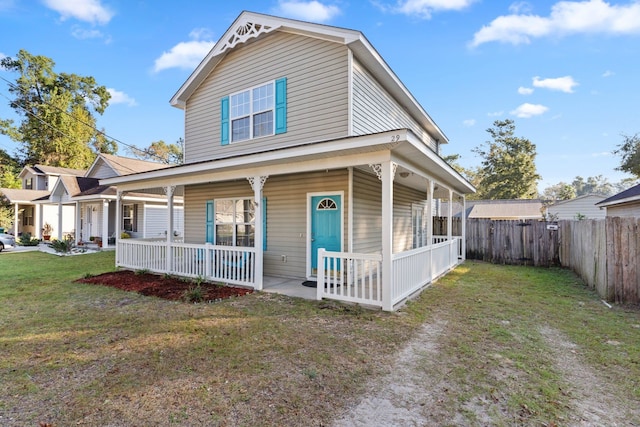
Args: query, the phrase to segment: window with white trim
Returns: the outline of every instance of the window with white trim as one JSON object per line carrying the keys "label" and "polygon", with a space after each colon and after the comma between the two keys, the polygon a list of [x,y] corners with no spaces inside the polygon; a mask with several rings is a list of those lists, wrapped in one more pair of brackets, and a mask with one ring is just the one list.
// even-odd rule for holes
{"label": "window with white trim", "polygon": [[123,227],[124,231],[132,232],[136,232],[137,230],[136,218],[137,206],[132,204],[123,205],[122,212]]}
{"label": "window with white trim", "polygon": [[275,106],[274,87],[274,81],[230,96],[231,142],[237,142],[269,135],[275,134],[274,121],[274,110]]}
{"label": "window with white trim", "polygon": [[427,245],[427,221],[429,220],[428,216],[427,205],[424,203],[413,203],[412,206],[412,248],[419,248]]}
{"label": "window with white trim", "polygon": [[215,244],[229,246],[253,247],[255,236],[255,214],[256,210],[255,202],[251,199],[215,199]]}

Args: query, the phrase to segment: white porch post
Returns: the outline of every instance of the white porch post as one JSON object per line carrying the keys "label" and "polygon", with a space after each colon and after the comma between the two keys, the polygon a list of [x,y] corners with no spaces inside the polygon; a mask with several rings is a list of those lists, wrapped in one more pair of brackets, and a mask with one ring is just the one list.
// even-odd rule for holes
{"label": "white porch post", "polygon": [[447,222],[447,239],[449,251],[449,268],[456,264],[457,264],[457,250],[454,255],[454,250],[455,246],[453,241],[452,230],[453,204],[453,193],[451,189],[448,189],[448,197]]}
{"label": "white porch post", "polygon": [[116,266],[119,266],[119,262],[120,256],[118,248],[118,243],[120,239],[122,223],[122,203],[123,193],[119,190],[117,190],[116,203],[116,224],[115,228],[116,240]]}
{"label": "white porch post", "polygon": [[14,237],[16,238],[18,237],[19,215],[19,205],[20,204],[16,203],[14,205]]}
{"label": "white porch post", "polygon": [[109,200],[103,200],[102,209],[102,243],[103,247],[107,247],[109,238],[108,228],[109,220]]}
{"label": "white porch post", "polygon": [[58,217],[57,236],[58,240],[62,240],[63,217],[63,206],[61,202],[59,202],[58,205]]}
{"label": "white porch post", "polygon": [[434,277],[433,266],[433,249],[432,247],[434,243],[433,234],[433,224],[434,218],[433,211],[434,189],[434,184],[433,180],[428,180],[427,199],[427,245],[431,247],[428,258],[429,260],[429,282],[432,282]]}
{"label": "white porch post", "polygon": [[78,244],[81,240],[81,205],[79,201],[75,201],[75,243]]}
{"label": "white porch post", "polygon": [[164,188],[167,198],[167,224],[166,247],[166,271],[171,274],[173,265],[172,248],[173,235],[174,201],[175,186],[168,186]]}
{"label": "white porch post", "polygon": [[41,220],[42,216],[41,214],[42,206],[43,205],[39,204],[34,206],[34,236],[31,237],[39,239],[41,238],[41,227],[42,229]]}
{"label": "white porch post", "polygon": [[393,268],[392,258],[393,250],[393,184],[395,172],[395,164],[390,161],[386,161],[380,164],[380,171],[382,186],[382,306],[383,310],[389,311],[393,310],[392,298],[393,274],[392,268]]}
{"label": "white porch post", "polygon": [[434,187],[434,183],[432,180],[428,180],[427,191],[427,228],[426,232],[427,236],[427,245],[433,245],[433,213]]}
{"label": "white porch post", "polygon": [[255,221],[254,225],[255,229],[254,241],[255,253],[255,282],[254,286],[256,290],[263,290],[263,277],[264,265],[263,263],[264,253],[263,249],[264,245],[263,241],[265,234],[263,227],[263,223],[264,207],[262,201],[263,194],[262,190],[268,176],[256,176],[247,178],[254,192],[254,202],[256,207],[255,214]]}
{"label": "white porch post", "polygon": [[461,259],[463,262],[466,258],[466,197],[462,194],[462,201],[461,224]]}

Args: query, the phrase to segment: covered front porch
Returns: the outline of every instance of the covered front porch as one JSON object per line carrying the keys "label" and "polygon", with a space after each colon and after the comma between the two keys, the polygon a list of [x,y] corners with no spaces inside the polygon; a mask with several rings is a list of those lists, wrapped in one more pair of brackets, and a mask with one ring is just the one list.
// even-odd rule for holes
{"label": "covered front porch", "polygon": [[[472,187],[410,132],[405,130],[316,144],[312,147],[294,148],[251,158],[217,160],[141,174],[126,181],[122,178],[108,179],[105,184],[118,184],[117,205],[128,192],[160,188],[166,194],[169,211],[166,237],[150,239],[117,239],[116,265],[120,267],[197,278],[265,290],[270,282],[266,278],[275,277],[303,281],[317,281],[312,297],[333,299],[393,310],[409,297],[457,265],[464,257],[464,194],[472,191]],[[185,217],[184,236],[173,233],[173,198],[176,191],[184,195]],[[416,163],[417,154],[424,158]]]}

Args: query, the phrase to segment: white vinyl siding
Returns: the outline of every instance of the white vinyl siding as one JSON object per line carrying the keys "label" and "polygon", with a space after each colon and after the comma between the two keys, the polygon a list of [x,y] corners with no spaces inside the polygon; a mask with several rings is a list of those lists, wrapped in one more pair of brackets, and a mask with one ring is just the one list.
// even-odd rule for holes
{"label": "white vinyl siding", "polygon": [[[255,42],[239,46],[228,54],[195,92],[187,102],[185,110],[185,163],[189,163],[286,147],[317,141],[348,136],[348,52],[346,46],[332,42],[280,32],[275,32]],[[222,97],[283,77],[287,77],[287,132],[221,146],[220,123]]]}
{"label": "white vinyl siding", "polygon": [[570,200],[559,202],[548,207],[548,214],[557,215],[557,219],[562,220],[573,220],[577,219],[578,214],[583,215],[585,219],[598,219],[605,218],[606,214],[605,210],[598,207],[595,204],[605,199],[604,197],[600,196],[591,195],[589,196],[583,196]]}
{"label": "white vinyl siding", "polygon": [[93,178],[101,179],[113,177],[119,175],[112,168],[101,159],[96,162],[93,168],[92,168],[88,177]]}
{"label": "white vinyl siding", "polygon": [[[142,237],[149,238],[166,237],[167,223],[167,206],[144,205],[144,215],[146,219],[144,225],[144,236]],[[174,231],[178,232],[178,236],[183,236],[184,230],[184,211],[182,206],[174,206],[174,219],[173,223]]]}
{"label": "white vinyl siding", "polygon": [[353,135],[363,135],[404,128],[409,129],[434,151],[438,152],[437,144],[423,128],[402,108],[361,64],[354,60],[353,65]]}

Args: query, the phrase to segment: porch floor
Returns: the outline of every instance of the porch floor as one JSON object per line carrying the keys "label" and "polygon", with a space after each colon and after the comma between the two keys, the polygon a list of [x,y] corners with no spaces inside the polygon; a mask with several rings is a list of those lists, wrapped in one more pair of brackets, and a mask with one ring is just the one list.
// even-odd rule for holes
{"label": "porch floor", "polygon": [[302,278],[295,279],[271,276],[263,276],[263,291],[266,292],[275,293],[293,297],[297,297],[312,300],[316,299],[316,288],[312,288],[303,286],[302,283],[306,279]]}

